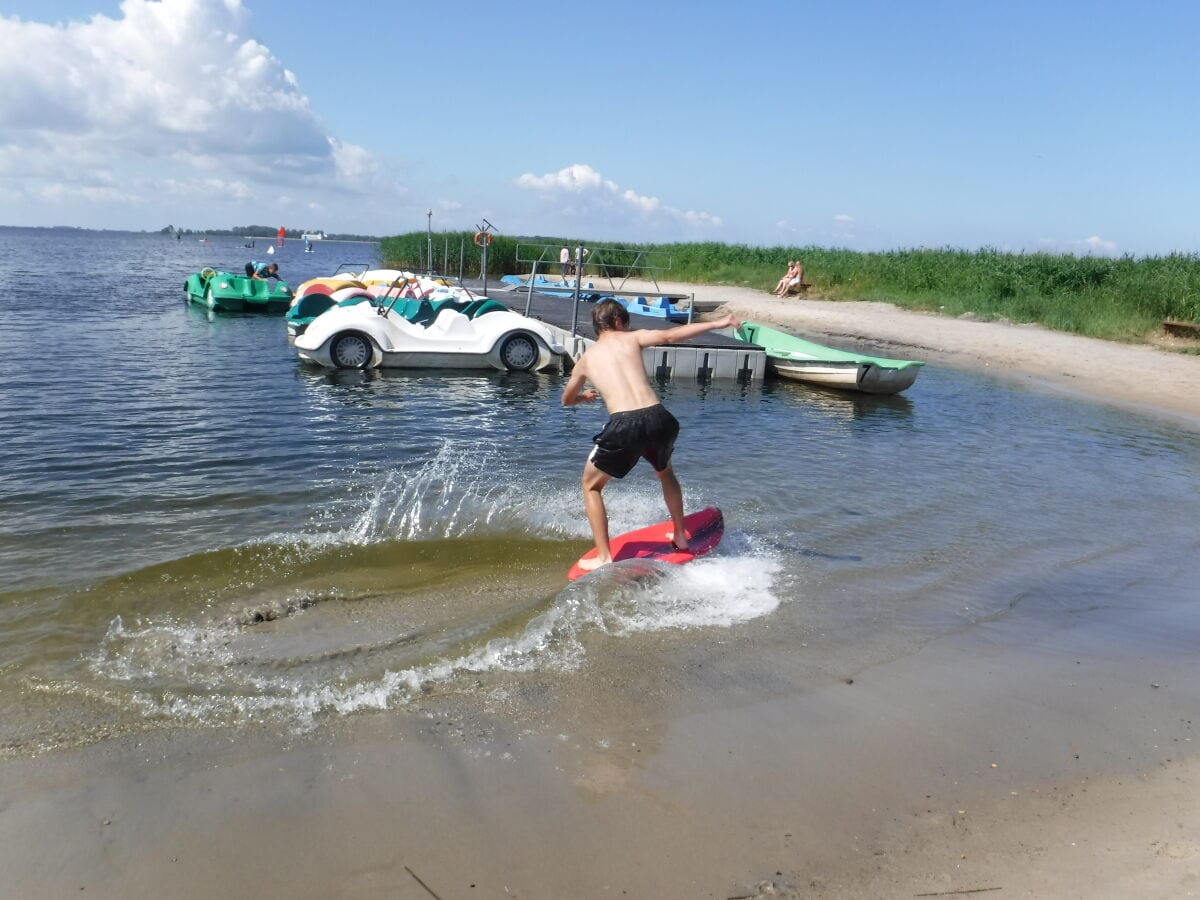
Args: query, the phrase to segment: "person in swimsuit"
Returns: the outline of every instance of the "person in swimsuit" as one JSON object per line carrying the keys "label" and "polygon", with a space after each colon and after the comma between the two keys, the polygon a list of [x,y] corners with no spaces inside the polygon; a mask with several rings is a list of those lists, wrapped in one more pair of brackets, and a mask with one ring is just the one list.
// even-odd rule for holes
{"label": "person in swimsuit", "polygon": [[[629,311],[613,299],[596,304],[591,315],[598,340],[579,358],[563,391],[562,406],[570,406],[603,398],[611,419],[594,439],[594,446],[585,464],[582,479],[584,503],[597,551],[596,558],[580,562],[581,568],[590,570],[612,562],[607,515],[601,491],[611,478],[623,478],[642,457],[649,461],[660,479],[663,495],[674,527],[672,541],[679,550],[687,550],[682,490],[670,461],[679,429],[679,422],[662,405],[649,382],[643,363],[643,350],[648,347],[676,343],[715,329],[740,327],[733,315],[709,322],[697,322],[662,330],[645,329],[629,330]],[[588,380],[595,387],[584,389]]]}
{"label": "person in swimsuit", "polygon": [[792,275],[787,284],[781,296],[785,296],[803,282],[804,272],[804,266],[800,260],[796,260],[794,264]]}
{"label": "person in swimsuit", "polygon": [[779,281],[772,293],[780,297],[786,296],[790,290],[802,281],[804,270],[803,264],[798,260],[793,261],[789,261],[788,268],[786,272]]}
{"label": "person in swimsuit", "polygon": [[795,261],[788,261],[788,266],[785,274],[781,277],[776,286],[772,291],[773,294],[779,296],[793,276],[794,272]]}
{"label": "person in swimsuit", "polygon": [[256,280],[268,280],[272,278],[279,279],[278,272],[278,265],[275,263],[268,263],[257,261],[253,261],[246,264],[245,269],[246,275]]}

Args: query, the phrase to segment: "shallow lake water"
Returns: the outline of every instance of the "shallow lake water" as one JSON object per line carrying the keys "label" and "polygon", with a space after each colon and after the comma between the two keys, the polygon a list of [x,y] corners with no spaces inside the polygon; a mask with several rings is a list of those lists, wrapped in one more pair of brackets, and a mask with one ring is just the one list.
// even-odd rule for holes
{"label": "shallow lake water", "polygon": [[[233,269],[266,251],[232,238],[175,241],[160,235],[0,228],[0,751],[15,755],[162,726],[259,725],[306,730],[367,709],[397,708],[440,692],[469,707],[519,683],[569,687],[636,644],[640,654],[679,654],[726,641],[750,655],[761,640],[828,671],[848,671],[1029,602],[1056,610],[1197,600],[1177,587],[1200,573],[1200,436],[1146,419],[1021,389],[978,375],[927,366],[909,392],[882,398],[824,392],[789,383],[667,382],[658,389],[683,426],[675,460],[690,510],[717,504],[726,514],[727,536],[713,556],[647,577],[614,569],[567,586],[563,573],[589,543],[577,479],[603,415],[601,407],[561,408],[562,375],[455,372],[326,372],[299,363],[280,317],[214,315],[183,302],[182,281],[203,266]],[[606,490],[615,533],[665,518],[656,478],[645,465]],[[290,241],[274,258],[292,286],[345,262],[376,262],[373,244],[320,243],[311,255]]]}

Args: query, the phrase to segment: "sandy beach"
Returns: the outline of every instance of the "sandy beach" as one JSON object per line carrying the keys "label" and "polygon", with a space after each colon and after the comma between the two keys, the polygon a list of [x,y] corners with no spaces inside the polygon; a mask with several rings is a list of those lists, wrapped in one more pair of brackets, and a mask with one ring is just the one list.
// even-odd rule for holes
{"label": "sandy beach", "polygon": [[[1200,760],[1196,758],[1200,611],[1177,600],[1195,593],[1192,567],[1182,564],[1135,585],[1116,586],[1105,601],[1076,606],[1042,596],[878,662],[807,661],[773,632],[770,617],[727,630],[685,652],[661,653],[652,636],[634,636],[594,656],[577,676],[550,683],[512,673],[485,695],[436,693],[405,709],[328,718],[308,733],[261,728],[161,730],[0,763],[0,898],[54,897],[523,898],[829,898],[896,897],[1174,898],[1200,895]],[[1060,335],[1040,329],[908,313],[883,304],[774,299],[760,291],[662,283],[734,313],[812,336],[942,365],[983,370],[1038,390],[1062,392],[1194,429],[1200,427],[1200,357]]]}
{"label": "sandy beach", "polygon": [[[1198,342],[1162,336],[1156,346],[1129,345],[1055,332],[1038,326],[955,318],[905,310],[885,303],[832,301],[812,297],[779,299],[763,291],[730,286],[659,282],[662,291],[695,295],[699,308],[724,312],[778,327],[820,341],[824,338],[848,346],[869,344],[883,355],[901,356],[948,366],[986,370],[990,375],[1119,407],[1145,415],[1163,417],[1190,428],[1200,427],[1200,358]],[[626,289],[654,289],[653,283],[630,280]]]}

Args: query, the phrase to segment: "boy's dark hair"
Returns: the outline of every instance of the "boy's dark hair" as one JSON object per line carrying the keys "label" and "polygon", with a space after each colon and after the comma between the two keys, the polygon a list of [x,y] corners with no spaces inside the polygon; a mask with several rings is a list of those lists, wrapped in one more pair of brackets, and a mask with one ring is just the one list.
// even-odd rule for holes
{"label": "boy's dark hair", "polygon": [[622,326],[627,326],[630,320],[628,310],[621,304],[615,300],[609,299],[596,304],[592,311],[592,319],[595,330],[598,336],[601,332],[617,330],[618,323]]}

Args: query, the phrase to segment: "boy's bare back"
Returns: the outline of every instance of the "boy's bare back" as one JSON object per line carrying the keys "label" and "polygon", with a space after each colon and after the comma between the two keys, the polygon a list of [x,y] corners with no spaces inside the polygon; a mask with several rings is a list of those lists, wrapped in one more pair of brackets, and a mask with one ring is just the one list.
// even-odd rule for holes
{"label": "boy's bare back", "polygon": [[658,403],[659,399],[651,387],[645,372],[643,360],[643,343],[639,338],[639,331],[609,333],[587,350],[577,365],[576,372],[589,380],[602,397],[610,414],[649,407]]}
{"label": "boy's bare back", "polygon": [[[646,408],[658,404],[659,399],[650,384],[644,368],[643,353],[645,348],[661,344],[673,344],[708,331],[726,327],[738,327],[740,323],[732,315],[710,322],[698,322],[663,330],[628,330],[628,315],[613,328],[598,329],[597,340],[577,362],[563,391],[562,402],[564,406],[572,406],[581,401],[590,402],[602,397],[610,414]],[[590,381],[596,390],[584,390],[585,381]]]}

